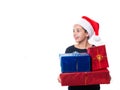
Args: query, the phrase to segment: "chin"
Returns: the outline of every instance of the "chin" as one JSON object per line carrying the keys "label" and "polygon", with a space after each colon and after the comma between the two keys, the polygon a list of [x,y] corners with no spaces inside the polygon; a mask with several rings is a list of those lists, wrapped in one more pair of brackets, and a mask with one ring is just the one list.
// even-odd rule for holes
{"label": "chin", "polygon": [[76,41],[74,42],[79,43],[81,41]]}

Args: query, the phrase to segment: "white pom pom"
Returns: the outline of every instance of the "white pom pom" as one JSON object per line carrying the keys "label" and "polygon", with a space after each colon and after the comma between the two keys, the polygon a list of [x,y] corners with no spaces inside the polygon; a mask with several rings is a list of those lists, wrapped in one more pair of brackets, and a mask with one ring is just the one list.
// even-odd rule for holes
{"label": "white pom pom", "polygon": [[98,42],[99,41],[102,39],[98,36],[96,36],[95,35],[94,40]]}

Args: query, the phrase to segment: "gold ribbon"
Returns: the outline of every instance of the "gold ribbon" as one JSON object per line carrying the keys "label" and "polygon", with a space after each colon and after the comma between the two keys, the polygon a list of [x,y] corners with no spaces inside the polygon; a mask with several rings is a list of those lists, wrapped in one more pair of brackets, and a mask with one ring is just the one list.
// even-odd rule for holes
{"label": "gold ribbon", "polygon": [[103,58],[104,57],[100,54],[99,54],[97,55],[96,56],[97,60],[100,62]]}
{"label": "gold ribbon", "polygon": [[101,59],[102,61],[104,57],[107,57],[105,56],[104,56],[100,54],[99,55],[99,50],[97,48],[97,54],[95,58],[92,59],[95,60],[97,59],[99,63],[99,67],[101,68],[101,64],[100,61],[101,63]]}

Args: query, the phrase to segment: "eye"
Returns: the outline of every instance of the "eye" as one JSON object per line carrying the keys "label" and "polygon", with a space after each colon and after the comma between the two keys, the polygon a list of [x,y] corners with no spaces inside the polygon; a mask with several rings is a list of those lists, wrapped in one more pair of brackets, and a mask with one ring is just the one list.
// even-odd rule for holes
{"label": "eye", "polygon": [[82,30],[80,29],[76,29],[77,32],[80,32]]}

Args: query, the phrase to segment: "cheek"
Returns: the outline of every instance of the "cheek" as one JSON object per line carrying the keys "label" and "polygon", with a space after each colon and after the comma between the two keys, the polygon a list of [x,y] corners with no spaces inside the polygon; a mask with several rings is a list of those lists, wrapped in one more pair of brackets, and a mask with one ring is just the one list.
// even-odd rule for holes
{"label": "cheek", "polygon": [[80,33],[73,33],[73,36],[78,36],[76,37],[83,35]]}
{"label": "cheek", "polygon": [[77,36],[81,38],[82,36],[83,38],[83,34],[82,33],[78,33]]}
{"label": "cheek", "polygon": [[78,41],[84,38],[82,34],[80,33],[75,34],[73,35],[75,40]]}

